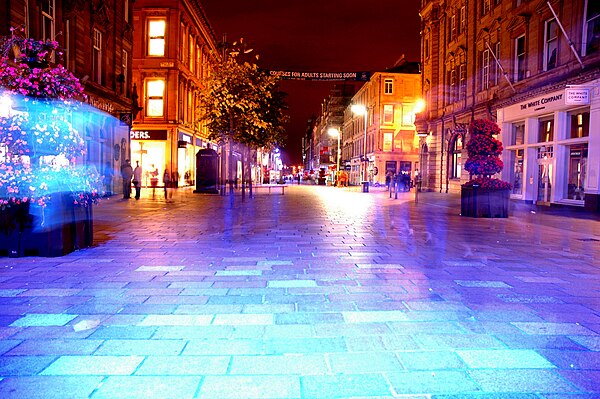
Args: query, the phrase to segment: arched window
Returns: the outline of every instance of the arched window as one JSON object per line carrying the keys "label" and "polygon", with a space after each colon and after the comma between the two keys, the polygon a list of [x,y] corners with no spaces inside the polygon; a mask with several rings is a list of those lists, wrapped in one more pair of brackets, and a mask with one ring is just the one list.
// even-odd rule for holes
{"label": "arched window", "polygon": [[463,140],[461,134],[457,134],[454,138],[452,144],[451,149],[451,163],[450,178],[456,179],[460,179],[462,170],[462,158]]}

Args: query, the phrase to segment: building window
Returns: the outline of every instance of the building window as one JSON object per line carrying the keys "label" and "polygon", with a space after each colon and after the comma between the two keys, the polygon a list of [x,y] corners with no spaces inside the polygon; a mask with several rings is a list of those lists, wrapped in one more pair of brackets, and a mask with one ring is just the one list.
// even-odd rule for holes
{"label": "building window", "polygon": [[512,194],[522,195],[523,191],[523,176],[524,154],[524,149],[519,149],[510,152],[510,156],[512,161],[513,166],[511,172],[512,175],[510,180],[512,183]]}
{"label": "building window", "polygon": [[457,35],[457,31],[456,14],[453,14],[450,19],[450,35],[449,40],[453,40],[455,39]]}
{"label": "building window", "polygon": [[147,117],[162,117],[164,114],[164,96],[165,84],[164,80],[149,80],[146,85],[146,89]]}
{"label": "building window", "polygon": [[465,32],[466,30],[466,6],[462,6],[460,9],[459,14],[459,29],[458,27],[459,32],[457,33],[461,34]]}
{"label": "building window", "polygon": [[515,39],[515,80],[518,81],[523,80],[526,76],[526,59],[525,34]]}
{"label": "building window", "polygon": [[457,91],[457,85],[456,70],[457,69],[453,68],[450,70],[449,77],[449,83],[450,87],[449,94],[449,102],[450,104],[455,102],[456,101]]}
{"label": "building window", "polygon": [[500,42],[495,43],[495,57],[496,57],[493,64],[495,73],[494,74],[493,82],[494,86],[499,84],[502,71],[496,60],[500,60]]}
{"label": "building window", "polygon": [[124,18],[125,22],[129,22],[129,0],[123,0],[124,6]]}
{"label": "building window", "polygon": [[383,123],[390,124],[394,122],[394,105],[390,104],[385,104],[383,108]]}
{"label": "building window", "polygon": [[570,115],[570,138],[580,138],[589,136],[589,130],[590,112],[571,112]]}
{"label": "building window", "polygon": [[485,90],[489,88],[490,84],[490,53],[489,49],[487,49],[482,52],[481,83],[481,87]]}
{"label": "building window", "polygon": [[490,12],[491,6],[491,0],[482,0],[482,15],[486,15]]}
{"label": "building window", "polygon": [[544,47],[544,70],[550,70],[556,67],[557,63],[558,39],[558,25],[556,19],[551,19],[545,22]]}
{"label": "building window", "polygon": [[92,66],[92,76],[94,81],[101,84],[102,74],[102,32],[94,28],[93,33],[93,43]]}
{"label": "building window", "polygon": [[513,124],[510,139],[509,145],[522,145],[524,142],[525,128],[525,124],[523,123],[515,123],[517,124]]}
{"label": "building window", "polygon": [[584,55],[587,55],[596,52],[600,49],[600,3],[596,0],[586,0],[586,12],[585,16],[586,24],[584,30],[583,48],[585,52]]}
{"label": "building window", "polygon": [[461,161],[462,153],[462,148],[463,148],[461,135],[459,133],[456,137],[453,143],[452,150],[452,161],[450,178],[456,179],[460,179],[462,170],[462,159]]}
{"label": "building window", "polygon": [[43,0],[41,5],[42,21],[42,40],[55,40],[55,0]]}
{"label": "building window", "polygon": [[459,67],[459,86],[458,99],[463,101],[466,97],[466,67],[466,63],[462,63]]}
{"label": "building window", "polygon": [[569,156],[568,161],[567,188],[566,195],[568,199],[584,201],[584,193],[588,153],[588,144],[579,144],[577,145],[572,145],[568,147],[568,152]]}
{"label": "building window", "polygon": [[539,127],[538,142],[550,142],[554,140],[554,122],[553,118],[551,119],[546,119],[540,120]]}
{"label": "building window", "polygon": [[415,117],[414,108],[414,104],[410,104],[412,105],[404,105],[402,108],[403,112],[402,113],[402,125],[405,126],[409,126],[414,125]]}
{"label": "building window", "polygon": [[123,80],[122,84],[126,89],[128,86],[128,53],[126,50],[122,50],[122,61],[121,72],[123,76]]}
{"label": "building window", "polygon": [[393,94],[393,79],[385,79],[384,82],[384,94]]}
{"label": "building window", "polygon": [[189,57],[188,62],[189,60],[189,67],[191,72],[194,72],[194,63],[195,57],[194,55],[195,45],[193,36],[190,34],[188,43],[189,45]]}
{"label": "building window", "polygon": [[165,20],[150,20],[148,23],[148,55],[153,56],[165,56],[165,36],[166,24]]}

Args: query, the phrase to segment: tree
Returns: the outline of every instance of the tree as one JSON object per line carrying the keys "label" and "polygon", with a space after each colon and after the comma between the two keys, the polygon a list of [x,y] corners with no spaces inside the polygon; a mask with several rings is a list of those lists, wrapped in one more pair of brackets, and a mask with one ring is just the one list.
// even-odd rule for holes
{"label": "tree", "polygon": [[[235,42],[219,61],[213,64],[211,72],[200,92],[200,119],[205,123],[209,133],[209,139],[217,141],[222,146],[229,146],[228,152],[230,157],[233,143],[243,147],[244,156],[248,157],[250,151],[263,147],[271,149],[282,144],[285,137],[284,125],[287,120],[285,98],[285,94],[279,90],[277,78],[261,70],[256,63],[247,59],[251,50],[246,50],[242,38],[239,43]],[[233,184],[229,175],[231,193],[233,190]]]}

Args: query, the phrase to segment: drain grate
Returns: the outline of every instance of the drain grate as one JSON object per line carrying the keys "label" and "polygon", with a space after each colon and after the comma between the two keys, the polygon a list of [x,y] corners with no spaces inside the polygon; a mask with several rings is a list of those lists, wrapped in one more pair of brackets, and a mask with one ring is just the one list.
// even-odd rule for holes
{"label": "drain grate", "polygon": [[580,240],[578,241],[589,242],[600,242],[600,239],[590,238],[581,238],[577,240]]}

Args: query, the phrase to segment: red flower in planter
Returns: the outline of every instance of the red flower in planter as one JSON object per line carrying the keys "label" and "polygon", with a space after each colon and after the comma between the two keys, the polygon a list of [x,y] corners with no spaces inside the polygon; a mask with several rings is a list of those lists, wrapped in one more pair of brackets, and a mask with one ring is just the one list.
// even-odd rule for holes
{"label": "red flower in planter", "polygon": [[471,179],[462,186],[467,187],[477,186],[490,189],[505,189],[511,187],[510,183],[491,177],[494,175],[501,172],[504,166],[500,156],[503,150],[502,143],[494,137],[502,132],[496,123],[486,120],[473,120],[470,124],[469,128],[470,138],[466,145],[468,154],[468,158],[463,167],[470,173]]}

